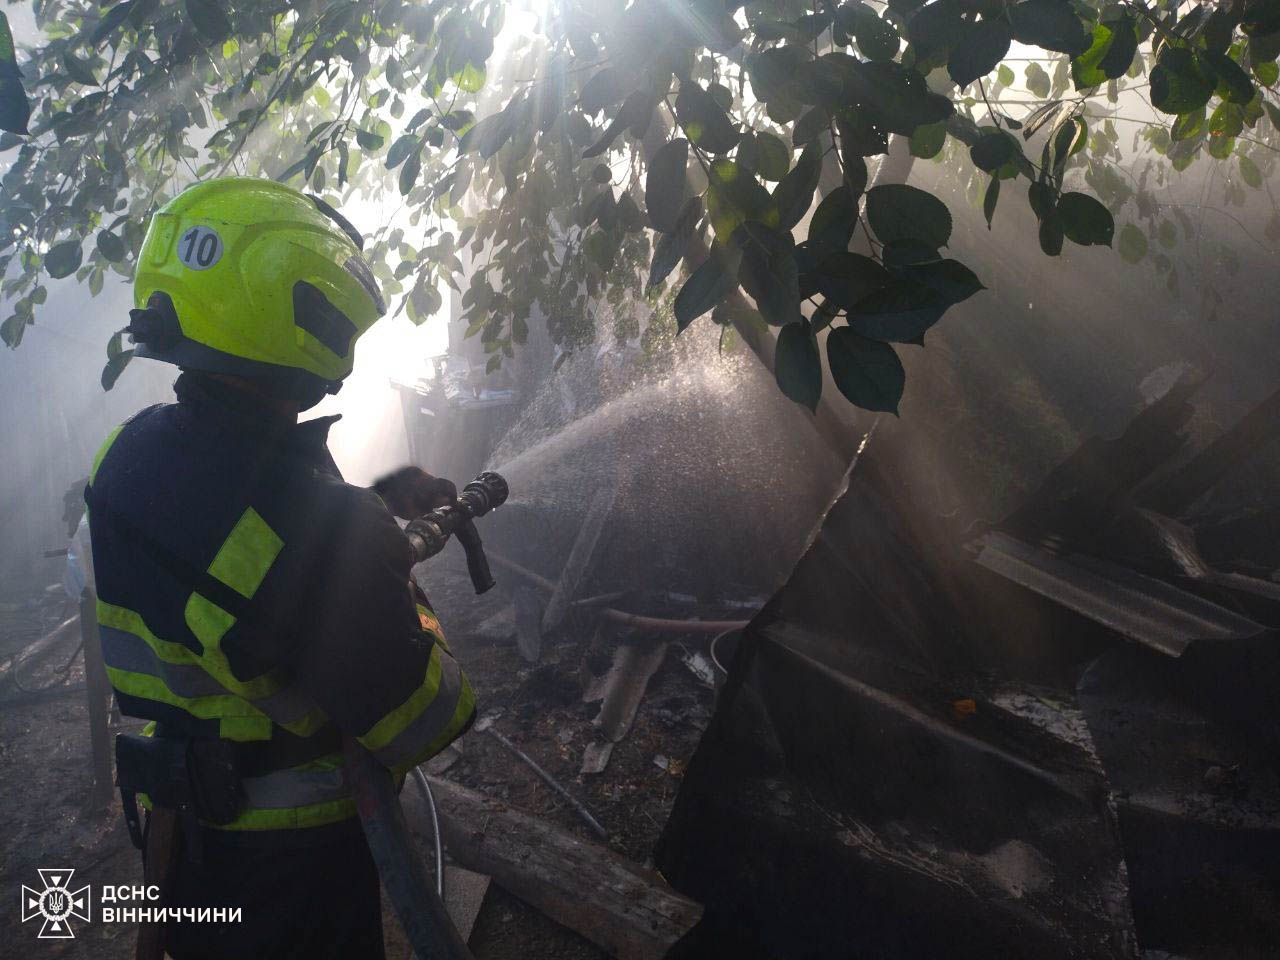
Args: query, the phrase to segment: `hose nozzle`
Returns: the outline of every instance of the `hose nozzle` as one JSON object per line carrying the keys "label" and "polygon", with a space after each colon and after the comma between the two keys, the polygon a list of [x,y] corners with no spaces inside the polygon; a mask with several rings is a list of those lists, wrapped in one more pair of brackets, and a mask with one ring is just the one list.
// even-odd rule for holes
{"label": "hose nozzle", "polygon": [[483,593],[494,585],[478,532],[472,522],[473,518],[483,516],[506,501],[509,493],[507,482],[496,472],[483,472],[466,485],[454,504],[433,511],[410,522],[405,531],[413,550],[416,561],[420,562],[440,552],[450,536],[456,534],[466,553],[469,573],[477,593]]}

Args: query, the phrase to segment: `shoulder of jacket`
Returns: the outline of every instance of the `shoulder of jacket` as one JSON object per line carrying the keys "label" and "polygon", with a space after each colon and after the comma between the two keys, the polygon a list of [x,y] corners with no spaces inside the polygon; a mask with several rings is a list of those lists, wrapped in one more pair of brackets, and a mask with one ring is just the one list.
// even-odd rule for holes
{"label": "shoulder of jacket", "polygon": [[311,475],[307,486],[314,505],[340,519],[352,518],[366,522],[386,520],[394,521],[381,498],[371,489],[351,484],[318,470]]}

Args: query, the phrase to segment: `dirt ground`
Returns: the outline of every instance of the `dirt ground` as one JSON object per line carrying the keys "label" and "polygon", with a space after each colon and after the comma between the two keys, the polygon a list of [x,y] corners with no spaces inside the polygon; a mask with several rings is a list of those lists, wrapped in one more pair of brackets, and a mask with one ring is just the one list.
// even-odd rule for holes
{"label": "dirt ground", "polygon": [[[527,665],[499,623],[510,602],[502,587],[480,598],[472,593],[459,552],[449,549],[423,575],[452,646],[477,690],[481,714],[497,713],[494,726],[541,765],[587,807],[611,835],[609,847],[645,865],[674,800],[684,768],[711,713],[713,692],[681,663],[674,643],[651,682],[629,734],[615,746],[607,768],[599,775],[580,775],[583,750],[600,735],[591,722],[600,705],[582,703],[583,666],[589,652],[596,661],[626,634],[597,632],[594,622],[576,617],[560,635],[546,638],[539,663]],[[81,657],[64,670],[77,645],[75,636],[18,670],[18,683],[29,691],[50,684],[42,693],[23,693],[9,676],[0,685],[0,926],[0,958],[124,958],[133,956],[135,931],[131,926],[101,923],[96,903],[92,922],[75,925],[75,940],[37,940],[36,920],[22,925],[19,914],[20,885],[40,886],[37,867],[74,868],[74,884],[132,884],[141,882],[141,860],[129,842],[116,793],[108,810],[91,809],[90,747]],[[575,812],[492,736],[474,729],[459,741],[461,752],[441,775],[541,817],[590,841],[595,839]],[[605,956],[599,948],[530,907],[492,883],[469,942],[480,960],[588,959]],[[0,605],[0,663],[68,615],[60,591]],[[392,913],[385,914],[389,958],[411,956]],[[705,639],[677,638],[687,649],[705,648]]]}

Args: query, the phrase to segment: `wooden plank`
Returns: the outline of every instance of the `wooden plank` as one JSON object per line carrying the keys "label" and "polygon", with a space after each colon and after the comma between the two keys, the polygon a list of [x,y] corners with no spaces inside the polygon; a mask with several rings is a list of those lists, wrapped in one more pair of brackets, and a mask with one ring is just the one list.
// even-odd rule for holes
{"label": "wooden plank", "polygon": [[80,602],[80,621],[84,652],[86,692],[91,746],[93,781],[91,800],[92,808],[100,810],[110,805],[113,792],[111,741],[109,729],[109,708],[112,692],[101,649],[94,593],[86,588]]}
{"label": "wooden plank", "polygon": [[[643,869],[605,847],[578,838],[538,818],[449,781],[429,777],[437,805],[445,846],[451,858],[469,869],[490,875],[497,883],[564,926],[570,928],[622,960],[657,960],[700,919],[702,906],[670,889],[654,872]],[[406,794],[402,799],[408,807],[421,801]]]}
{"label": "wooden plank", "polygon": [[76,615],[65,620],[51,631],[0,663],[0,682],[2,682],[29,660],[42,655],[51,648],[74,635],[77,630],[80,617]]}
{"label": "wooden plank", "polygon": [[592,722],[609,742],[617,742],[625,737],[633,722],[650,680],[665,658],[670,641],[645,638],[621,644],[616,650],[610,670],[585,692],[584,701],[602,700],[602,707]]}

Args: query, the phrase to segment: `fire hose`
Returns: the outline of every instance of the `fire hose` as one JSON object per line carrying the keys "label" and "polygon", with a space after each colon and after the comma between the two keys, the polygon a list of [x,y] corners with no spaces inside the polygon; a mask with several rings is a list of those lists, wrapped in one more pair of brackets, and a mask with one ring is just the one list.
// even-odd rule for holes
{"label": "fire hose", "polygon": [[[391,773],[352,738],[345,743],[347,769],[359,818],[384,886],[418,960],[472,960],[472,955],[443,904],[443,861],[438,821],[430,789],[419,769],[412,771],[431,810],[436,846],[436,885],[429,882],[422,858],[415,855],[413,842]],[[417,563],[440,553],[451,536],[456,536],[466,552],[468,569],[476,593],[483,593],[495,585],[474,520],[505,502],[509,491],[505,480],[496,473],[483,473],[466,485],[456,501],[410,522],[405,531]]]}

